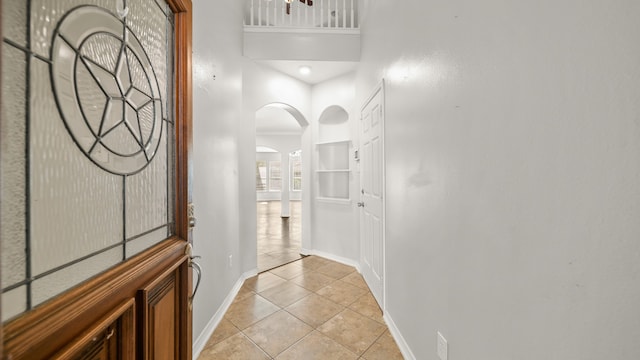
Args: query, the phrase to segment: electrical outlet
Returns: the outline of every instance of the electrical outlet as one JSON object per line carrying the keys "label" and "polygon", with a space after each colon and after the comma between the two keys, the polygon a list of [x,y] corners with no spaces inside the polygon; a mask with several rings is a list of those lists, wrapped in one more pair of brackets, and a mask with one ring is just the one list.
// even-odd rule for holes
{"label": "electrical outlet", "polygon": [[437,334],[437,353],[440,360],[447,360],[448,358],[448,345],[447,341],[442,334],[438,331]]}
{"label": "electrical outlet", "polygon": [[232,260],[232,255],[229,255],[228,260],[228,267],[231,268],[232,268],[233,261]]}

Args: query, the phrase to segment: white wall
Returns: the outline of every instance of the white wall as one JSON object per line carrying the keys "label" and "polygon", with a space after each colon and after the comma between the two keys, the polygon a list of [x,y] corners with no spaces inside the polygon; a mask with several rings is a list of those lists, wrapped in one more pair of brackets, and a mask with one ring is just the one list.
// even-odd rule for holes
{"label": "white wall", "polygon": [[[255,270],[257,264],[255,166],[255,111],[269,103],[286,103],[298,109],[306,119],[310,113],[310,86],[283,74],[256,64],[242,56],[242,9],[245,3],[238,1],[213,3],[199,0],[194,2],[194,41],[193,46],[194,88],[194,187],[193,196],[198,224],[194,230],[194,254],[202,256],[203,280],[194,303],[193,337],[195,341],[218,310],[233,287],[244,273]],[[303,242],[310,238],[309,227],[309,199],[303,199]],[[310,153],[310,130],[302,133],[303,164],[310,163],[303,153]],[[307,174],[311,171],[306,164],[303,168],[303,191],[311,188]],[[233,267],[227,267],[229,254],[233,257]]]}
{"label": "white wall", "polygon": [[[355,204],[358,200],[358,184],[359,178],[356,169],[356,164],[352,155],[354,142],[350,148],[350,186],[351,203],[334,203],[316,200],[317,190],[313,193],[312,232],[312,246],[308,250],[316,250],[358,262],[359,256],[358,219]],[[355,74],[350,73],[315,85],[312,89],[312,97],[313,119],[312,126],[314,130],[313,135],[314,142],[334,140],[345,140],[341,134],[339,139],[319,138],[320,133],[318,121],[324,110],[331,106],[336,105],[342,107],[349,115],[349,130],[348,139],[356,140],[356,121],[359,117],[354,105],[355,87],[354,88]],[[317,147],[313,146],[314,162],[313,169],[318,168]],[[318,181],[317,174],[313,173],[314,183]]]}
{"label": "white wall", "polygon": [[[242,111],[242,2],[213,2],[198,0],[194,2],[193,44],[194,106],[193,129],[193,160],[194,164],[193,185],[193,201],[198,222],[193,232],[194,244],[194,254],[202,256],[203,277],[201,286],[194,302],[193,332],[195,341],[245,270],[241,265],[241,249],[239,241],[239,215],[241,211],[238,201],[239,194],[238,163],[241,154],[238,145],[239,118]],[[233,256],[233,268],[227,267],[229,254]],[[212,14],[224,14],[211,21]],[[256,153],[254,147],[250,153]]]}
{"label": "white wall", "polygon": [[580,360],[611,359],[630,360],[640,358],[640,87],[640,2],[580,0],[511,2],[507,1],[431,1],[402,2],[369,1],[363,32],[362,60],[357,79],[357,101],[360,105],[381,78],[386,78],[386,211],[387,217],[386,250],[387,315],[391,316],[417,359],[436,360],[436,330],[449,339],[449,360]]}
{"label": "white wall", "polygon": [[[256,145],[255,114],[257,110],[268,104],[277,103],[286,104],[298,110],[307,122],[310,117],[310,86],[295,79],[245,58],[242,62],[243,68],[243,96],[242,113],[238,122],[240,130],[238,134],[240,152],[239,165],[239,180],[240,196],[239,201],[242,212],[243,223],[240,229],[240,246],[242,250],[242,262],[246,270],[255,269],[257,263],[256,208],[255,173],[255,149]],[[301,141],[303,170],[302,175],[302,232],[301,236],[302,246],[310,240],[309,227],[310,201],[309,196],[311,185],[309,180],[310,164],[308,157],[311,147],[310,130],[307,126],[302,132]]]}

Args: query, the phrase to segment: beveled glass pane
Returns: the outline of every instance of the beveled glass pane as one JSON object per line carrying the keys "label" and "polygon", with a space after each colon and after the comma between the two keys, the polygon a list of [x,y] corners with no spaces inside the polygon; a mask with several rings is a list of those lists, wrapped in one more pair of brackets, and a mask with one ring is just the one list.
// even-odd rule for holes
{"label": "beveled glass pane", "polygon": [[32,285],[32,303],[35,306],[92,277],[106,270],[123,260],[122,247],[117,247],[100,254],[92,257],[34,281]]}
{"label": "beveled glass pane", "polygon": [[[54,32],[61,18],[70,10],[82,5],[97,5],[110,11],[116,14],[116,8],[120,1],[112,0],[58,0],[54,1],[48,0],[31,0],[31,42],[34,52],[44,57],[48,58]],[[9,0],[13,2],[18,0]]]}
{"label": "beveled glass pane", "polygon": [[[3,0],[3,27],[5,37],[21,46],[28,46],[26,23],[29,15],[31,49],[37,56],[29,58],[31,73],[26,74],[26,54],[3,42],[2,175],[2,287],[6,287],[24,280],[29,275],[37,280],[3,294],[3,320],[27,310],[29,292],[32,305],[36,305],[78,284],[166,238],[173,230],[174,127],[173,122],[173,35],[172,14],[163,0],[128,0],[128,17],[117,10],[126,2],[119,0]],[[146,233],[128,243],[124,254],[125,239]],[[25,87],[27,82],[30,89],[28,100]],[[31,4],[31,11],[27,13],[27,4]],[[75,264],[80,258],[91,256]]]}
{"label": "beveled glass pane", "polygon": [[2,294],[2,320],[3,322],[12,318],[18,315],[27,310],[27,295],[26,286],[22,286]]}
{"label": "beveled glass pane", "polygon": [[151,232],[140,237],[127,242],[126,247],[126,257],[130,258],[138,254],[143,251],[167,238],[168,231],[166,225],[160,228]]}
{"label": "beveled glass pane", "polygon": [[170,14],[171,12],[171,11],[166,1],[167,0],[155,0],[156,3],[161,10],[166,14]]}
{"label": "beveled glass pane", "polygon": [[6,0],[2,2],[2,33],[4,38],[12,41],[22,46],[26,45],[27,8],[27,1],[23,0]]}
{"label": "beveled glass pane", "polygon": [[2,80],[2,118],[0,131],[2,146],[0,162],[1,169],[0,214],[0,239],[2,239],[2,275],[1,288],[6,287],[24,280],[26,275],[25,233],[25,179],[26,167],[25,150],[26,122],[25,117],[26,57],[24,52],[13,47],[3,43]]}
{"label": "beveled glass pane", "polygon": [[97,167],[78,148],[59,115],[50,86],[48,64],[39,60],[32,60],[31,93],[31,241],[33,276],[122,241],[123,219],[122,211],[123,201],[123,186],[122,177],[110,174]]}
{"label": "beveled glass pane", "polygon": [[140,234],[154,228],[167,223],[167,157],[166,136],[161,138],[157,153],[153,161],[143,170],[138,174],[127,176],[126,181],[126,218],[127,226],[126,237],[129,238]]}
{"label": "beveled glass pane", "polygon": [[[149,58],[157,79],[157,84],[160,90],[160,96],[154,93],[154,97],[161,98],[167,101],[167,77],[172,71],[167,72],[167,18],[165,14],[159,7],[155,0],[128,1],[129,8],[128,25],[139,40],[142,47]],[[162,117],[167,118],[167,106],[163,105]]]}

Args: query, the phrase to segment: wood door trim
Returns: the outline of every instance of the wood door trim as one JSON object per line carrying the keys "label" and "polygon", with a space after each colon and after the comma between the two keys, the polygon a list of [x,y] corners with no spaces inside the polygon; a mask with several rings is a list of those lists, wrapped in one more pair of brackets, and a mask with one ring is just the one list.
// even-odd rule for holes
{"label": "wood door trim", "polygon": [[[188,206],[192,199],[192,179],[193,175],[192,148],[192,118],[193,114],[192,99],[192,0],[166,0],[174,13],[175,23],[175,55],[176,97],[175,101],[176,119],[181,120],[176,122],[176,191],[175,195],[176,211],[175,218],[177,236],[191,243],[193,242],[189,226],[188,211]],[[186,359],[192,359],[192,341],[193,336],[192,315],[192,310],[188,299],[180,305],[180,317],[187,320],[177,326],[182,327],[178,346],[182,349]],[[193,274],[185,265],[185,270],[180,272],[181,295],[191,296],[190,292],[193,287]]]}
{"label": "wood door trim", "polygon": [[193,165],[191,160],[192,146],[192,5],[191,0],[166,0],[174,13],[175,21],[175,53],[176,96],[175,100],[176,118],[181,120],[176,123],[176,189],[175,199],[176,203],[176,235],[190,242],[187,208],[191,198]]}
{"label": "wood door trim", "polygon": [[[3,352],[3,334],[4,330],[1,321],[0,322],[0,354],[4,353]],[[3,39],[2,28],[2,16],[0,16],[0,39]],[[2,67],[2,46],[0,46],[0,70]],[[2,302],[1,300],[2,296],[0,296],[0,314],[1,312],[2,306]],[[2,96],[0,96],[0,109],[2,109]],[[2,89],[2,79],[1,81],[2,76],[0,76],[0,89]],[[2,9],[2,0],[0,0],[0,9]],[[3,141],[1,135],[0,137],[0,144]],[[5,121],[2,119],[0,119],[0,121]],[[0,268],[1,270],[1,265]]]}
{"label": "wood door trim", "polygon": [[[93,339],[98,336],[108,328],[112,324],[124,315],[127,315],[125,321],[128,321],[134,324],[135,312],[135,298],[130,298],[100,320],[98,322],[90,331],[84,333],[81,337],[61,351],[56,354],[52,358],[57,360],[70,359],[80,351]],[[135,352],[135,328],[126,330],[133,330],[131,334],[123,334],[122,338],[131,342],[126,346],[129,354]]]}
{"label": "wood door trim", "polygon": [[47,358],[71,341],[119,304],[135,295],[138,289],[142,288],[166,269],[187,262],[188,258],[184,253],[186,244],[184,240],[174,237],[159,244],[127,262],[121,264],[38,307],[26,314],[8,323],[5,327],[4,357],[15,359],[42,359]]}

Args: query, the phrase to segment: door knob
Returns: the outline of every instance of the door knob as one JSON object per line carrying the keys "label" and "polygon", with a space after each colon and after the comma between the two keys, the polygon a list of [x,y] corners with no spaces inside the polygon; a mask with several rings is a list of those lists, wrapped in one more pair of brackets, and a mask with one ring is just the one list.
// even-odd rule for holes
{"label": "door knob", "polygon": [[364,207],[365,206],[364,202],[358,202],[357,205],[359,207]]}

